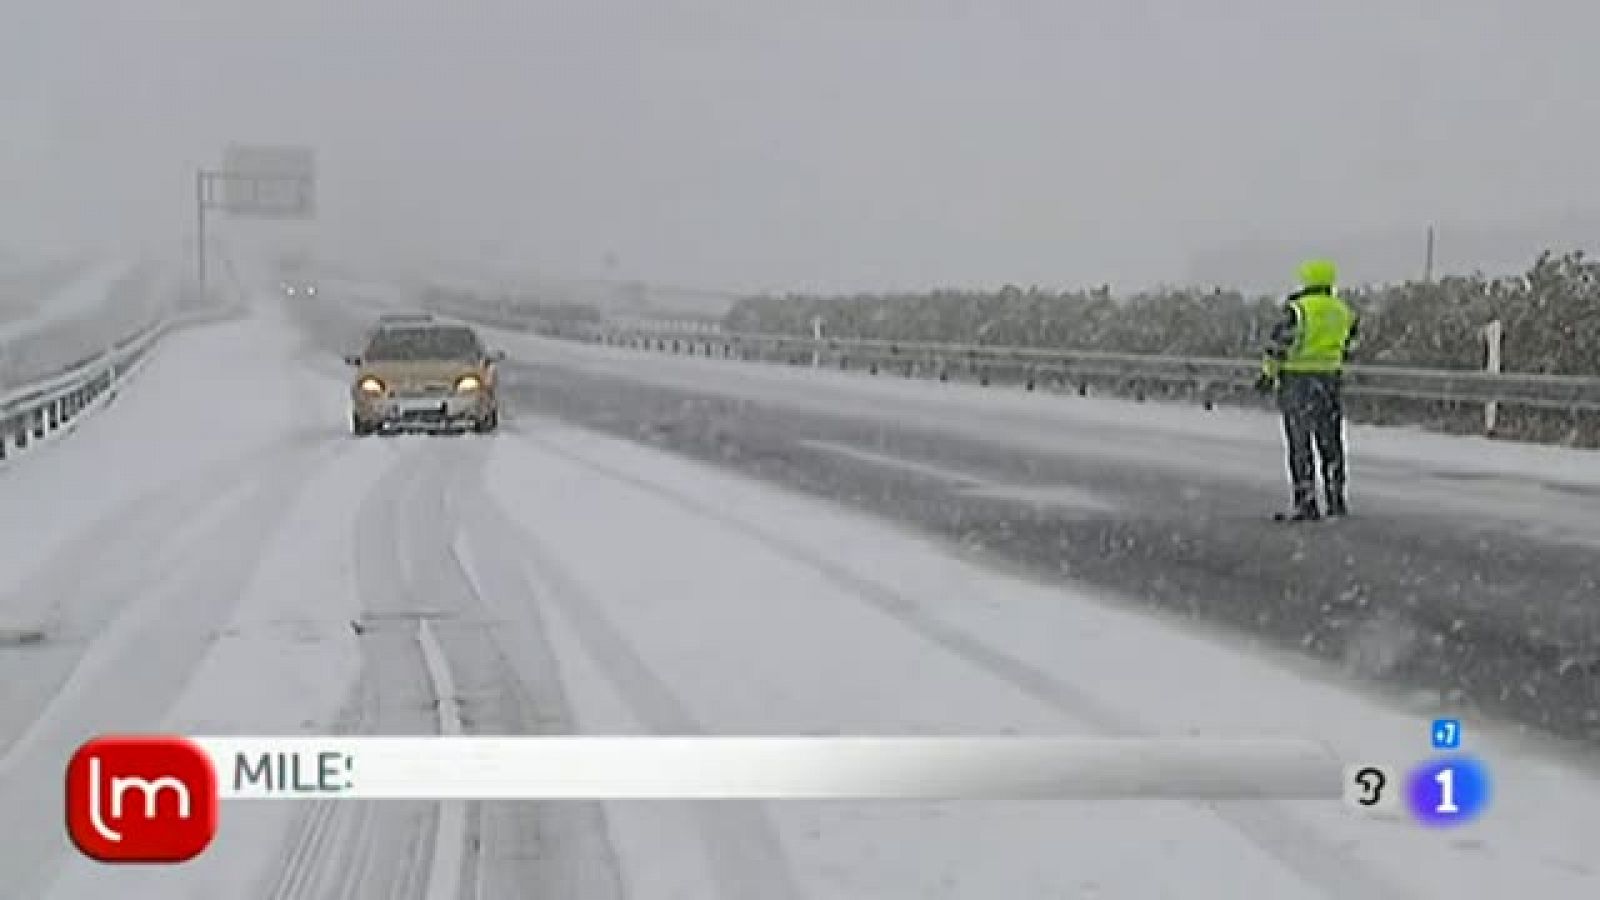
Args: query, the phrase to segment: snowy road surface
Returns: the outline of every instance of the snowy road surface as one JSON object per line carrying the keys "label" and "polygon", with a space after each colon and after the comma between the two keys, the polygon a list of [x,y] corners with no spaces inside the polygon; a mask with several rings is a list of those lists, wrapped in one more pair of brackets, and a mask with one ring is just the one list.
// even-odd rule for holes
{"label": "snowy road surface", "polygon": [[[1325,739],[1351,760],[1420,760],[1428,717],[1358,692],[1301,663],[1099,596],[1110,584],[1103,570],[1047,579],[948,543],[934,526],[918,530],[782,484],[797,446],[845,472],[889,471],[913,498],[932,488],[1010,505],[1026,479],[906,449],[892,431],[872,447],[819,419],[791,424],[777,450],[750,443],[773,427],[772,397],[809,388],[653,368],[615,377],[630,362],[507,338],[518,365],[507,426],[490,438],[359,440],[348,437],[339,329],[291,312],[264,291],[251,318],[177,334],[124,393],[66,440],[1,470],[0,623],[44,627],[46,643],[0,648],[0,898],[425,898],[437,862],[464,898],[1310,898],[1597,896],[1592,836],[1600,831],[1600,787],[1591,774],[1473,720],[1468,739],[1497,772],[1497,804],[1484,819],[1455,833],[1357,817],[1331,801],[1192,803],[1160,800],[1005,803],[478,803],[454,812],[430,802],[230,802],[209,853],[182,868],[97,866],[75,856],[61,832],[61,772],[70,750],[92,733],[130,729],[214,733],[429,733],[438,727],[424,633],[435,637],[470,733],[790,733],[1287,734]],[[1132,447],[1123,480],[1052,487],[1043,506],[1066,523],[1131,512],[1142,483]],[[664,402],[679,409],[679,427],[732,451],[694,461],[699,439],[674,444]],[[768,401],[731,409],[707,398],[737,379]],[[1287,538],[1253,528],[1241,498],[1238,528],[1258,548]],[[647,441],[606,434],[639,415]],[[1585,528],[1576,504],[1562,527],[1576,541]],[[1558,554],[1554,536],[1527,552]]]}

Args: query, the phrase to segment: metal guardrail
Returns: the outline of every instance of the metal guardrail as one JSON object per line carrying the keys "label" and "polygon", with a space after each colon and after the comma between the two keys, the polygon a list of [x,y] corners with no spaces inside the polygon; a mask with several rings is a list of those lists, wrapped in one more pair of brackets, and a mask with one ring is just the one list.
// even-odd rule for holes
{"label": "metal guardrail", "polygon": [[[1091,388],[1110,389],[1142,401],[1151,394],[1192,398],[1208,408],[1225,399],[1253,395],[1259,360],[1169,356],[1061,349],[723,332],[707,333],[699,323],[674,328],[671,323],[558,323],[516,311],[453,303],[437,305],[438,311],[491,326],[534,331],[558,337],[613,346],[705,357],[781,363],[948,380],[1020,384],[1028,389],[1051,388],[1087,395]],[[1346,366],[1344,377],[1347,396],[1382,401],[1408,400],[1467,406],[1520,407],[1577,414],[1600,413],[1600,378],[1524,373],[1432,369],[1368,364]]]}
{"label": "metal guardrail", "polygon": [[175,330],[230,315],[231,309],[221,307],[180,313],[169,317],[113,344],[105,353],[74,365],[56,375],[0,393],[0,461],[6,460],[12,452],[27,449],[31,444],[66,426],[109,394],[143,361],[151,349],[165,336]]}
{"label": "metal guardrail", "polygon": [[[817,338],[751,333],[710,335],[661,329],[606,328],[587,335],[592,342],[666,352],[866,370],[874,374],[887,370],[911,377],[976,380],[984,384],[1001,381],[1024,384],[1030,390],[1043,384],[1078,388],[1081,394],[1094,384],[1115,383],[1140,395],[1152,389],[1194,395],[1207,404],[1226,395],[1252,390],[1260,369],[1258,360],[1160,356],[1107,352],[857,339]],[[1345,390],[1350,396],[1592,412],[1600,411],[1600,378],[1353,364],[1345,369]]]}

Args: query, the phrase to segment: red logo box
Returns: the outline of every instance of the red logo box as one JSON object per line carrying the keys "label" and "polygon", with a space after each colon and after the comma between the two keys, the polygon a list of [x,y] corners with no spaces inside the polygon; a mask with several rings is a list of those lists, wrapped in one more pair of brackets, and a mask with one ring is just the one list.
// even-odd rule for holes
{"label": "red logo box", "polygon": [[200,855],[214,839],[219,821],[219,798],[216,773],[208,756],[196,743],[177,736],[103,736],[84,743],[72,757],[66,769],[66,823],[71,840],[85,856],[106,863],[180,863]]}

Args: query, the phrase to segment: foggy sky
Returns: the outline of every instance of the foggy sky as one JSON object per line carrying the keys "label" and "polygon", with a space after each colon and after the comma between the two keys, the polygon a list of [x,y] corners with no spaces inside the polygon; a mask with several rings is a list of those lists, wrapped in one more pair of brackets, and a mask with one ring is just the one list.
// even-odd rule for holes
{"label": "foggy sky", "polygon": [[1306,253],[1337,237],[1422,229],[1430,220],[1489,224],[1599,207],[1600,63],[1591,52],[1600,6],[1588,0],[734,0],[695,2],[660,0],[0,0],[0,245],[49,246],[95,240],[182,248],[192,225],[192,173],[233,141],[313,144],[320,154],[322,219],[313,227],[276,230],[329,246],[464,258],[488,254],[560,275],[611,275],[733,289],[846,289],[1006,283],[1138,285],[1184,277],[1195,255],[1235,241],[1304,241]]}

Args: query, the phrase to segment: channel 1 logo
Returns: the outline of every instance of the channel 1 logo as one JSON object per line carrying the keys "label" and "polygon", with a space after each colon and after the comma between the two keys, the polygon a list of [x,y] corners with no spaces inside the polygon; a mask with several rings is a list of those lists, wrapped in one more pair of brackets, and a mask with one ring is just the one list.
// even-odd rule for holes
{"label": "channel 1 logo", "polygon": [[72,757],[66,769],[66,825],[71,840],[85,856],[106,863],[181,863],[200,855],[214,839],[219,820],[219,799],[216,774],[209,758],[199,746],[181,737],[155,736],[106,736],[87,741]]}
{"label": "channel 1 logo", "polygon": [[1407,805],[1417,821],[1426,826],[1446,828],[1463,825],[1479,817],[1490,804],[1492,789],[1488,767],[1475,758],[1457,756],[1433,760],[1417,767],[1409,776],[1407,786]]}

